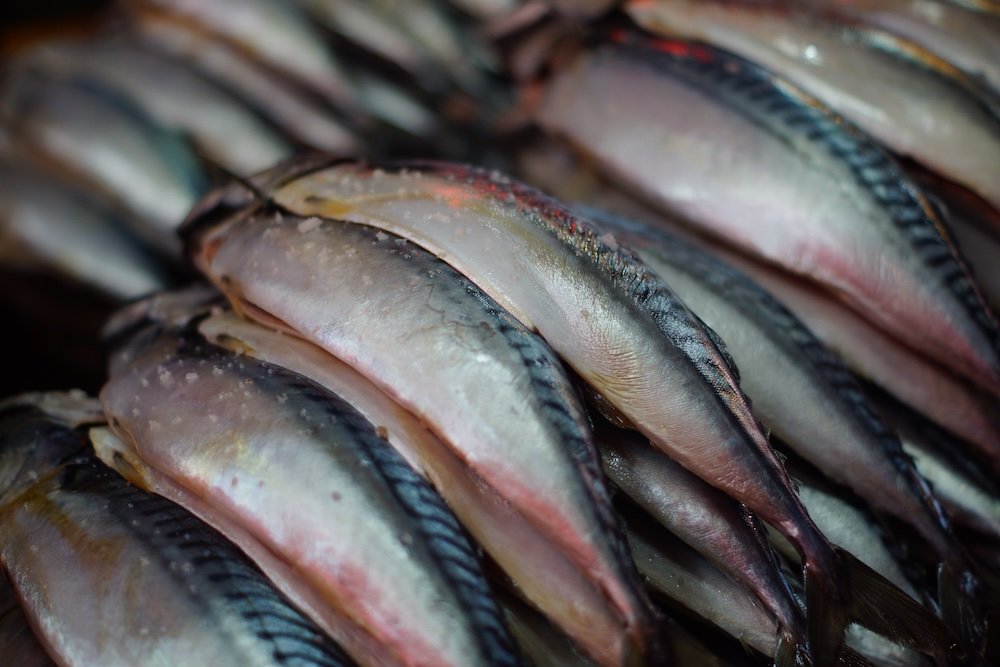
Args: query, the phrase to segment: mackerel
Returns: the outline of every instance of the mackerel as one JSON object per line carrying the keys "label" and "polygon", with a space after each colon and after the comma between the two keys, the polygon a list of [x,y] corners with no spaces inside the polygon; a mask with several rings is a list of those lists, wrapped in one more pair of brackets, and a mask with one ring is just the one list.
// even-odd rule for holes
{"label": "mackerel", "polygon": [[148,328],[165,330],[159,337],[140,331],[118,346],[127,356],[117,362],[100,396],[117,438],[106,435],[94,441],[100,456],[142,486],[179,502],[223,532],[253,558],[274,583],[363,665],[516,665],[505,627],[480,571],[479,562],[456,521],[434,492],[353,408],[334,395],[292,372],[231,353],[151,320]]}
{"label": "mackerel", "polygon": [[794,314],[746,275],[666,231],[598,211],[588,210],[590,217],[637,250],[640,257],[668,283],[694,312],[726,342],[726,348],[741,372],[741,385],[753,404],[756,414],[781,440],[834,481],[849,488],[876,509],[912,525],[948,565],[965,570],[965,558],[957,548],[948,521],[932,491],[903,450],[898,438],[871,407],[858,381]]}
{"label": "mackerel", "polygon": [[[814,660],[833,661],[850,606],[842,572],[845,565],[808,518],[716,343],[662,282],[628,252],[556,202],[499,174],[439,163],[399,164],[381,170],[354,163],[325,164],[319,160],[287,164],[257,178],[255,186],[271,193],[271,203],[302,216],[317,215],[363,223],[409,238],[448,262],[530,329],[536,329],[573,369],[644,434],[684,466],[741,501],[787,534],[803,552],[810,603],[810,641]],[[190,216],[185,232],[197,266],[219,284],[234,283],[234,272],[249,269],[247,261],[217,263],[228,235],[240,229],[240,206],[254,203],[254,195],[233,185],[206,198]],[[881,610],[877,619],[859,606],[851,612],[877,624],[888,617]],[[927,615],[890,590],[885,593],[917,615]],[[938,641],[922,630],[918,641]],[[897,623],[892,632],[909,632]],[[239,282],[240,289],[253,289],[251,284]],[[311,331],[322,334],[323,327],[310,326]]]}
{"label": "mackerel", "polygon": [[6,467],[10,458],[48,460],[49,467],[0,507],[0,561],[42,642],[59,665],[72,667],[201,664],[264,667],[350,667],[353,663],[280,595],[231,543],[178,505],[135,488],[94,458],[86,444],[58,412],[53,416],[31,403],[13,402],[0,411],[1,455]]}
{"label": "mackerel", "polygon": [[1000,42],[997,38],[1000,33],[1000,16],[989,16],[944,0],[811,0],[812,4],[826,10],[833,10],[918,43],[924,48],[958,67],[971,76],[983,78],[995,91],[1000,92]]}
{"label": "mackerel", "polygon": [[[575,569],[576,587],[596,601],[590,618],[532,574],[532,602],[550,614],[603,665],[625,664],[647,653],[652,622],[617,529],[585,415],[569,380],[553,352],[456,271],[413,244],[369,227],[317,219],[259,213],[248,216],[229,229],[213,256],[210,274],[238,308],[256,319],[301,335],[358,370],[426,424],[447,444],[446,456],[455,459],[544,538],[552,555]],[[526,572],[526,566],[507,553],[500,560]],[[292,369],[314,376],[304,363]],[[439,484],[446,495],[449,484]]]}
{"label": "mackerel", "polygon": [[[874,143],[816,101],[749,62],[706,46],[618,31],[596,47],[579,55],[549,86],[537,115],[542,124],[591,152],[611,173],[687,222],[750,253],[824,285],[868,319],[918,349],[1000,395],[1000,331],[937,215],[899,167]],[[642,104],[621,104],[625,100],[642,100]]]}
{"label": "mackerel", "polygon": [[174,231],[206,186],[206,178],[191,147],[179,136],[157,126],[138,109],[111,98],[81,84],[44,81],[21,73],[12,73],[0,95],[0,114],[10,126],[14,147],[23,146],[43,154],[48,161],[82,179],[122,204],[143,224],[135,230],[153,247],[173,255],[179,250]]}
{"label": "mackerel", "polygon": [[805,90],[899,154],[909,156],[973,190],[1000,207],[1000,186],[995,175],[1000,171],[1000,108],[990,91],[984,91],[958,69],[910,41],[872,27],[828,20],[808,13],[795,3],[664,0],[633,2],[628,9],[632,17],[644,28],[674,36],[705,41],[754,62]]}
{"label": "mackerel", "polygon": [[291,155],[292,148],[239,101],[184,65],[142,48],[128,40],[106,40],[100,41],[61,42],[38,47],[20,56],[14,65],[49,77],[80,80],[126,97],[162,126],[188,135],[207,158],[233,173],[247,176]]}

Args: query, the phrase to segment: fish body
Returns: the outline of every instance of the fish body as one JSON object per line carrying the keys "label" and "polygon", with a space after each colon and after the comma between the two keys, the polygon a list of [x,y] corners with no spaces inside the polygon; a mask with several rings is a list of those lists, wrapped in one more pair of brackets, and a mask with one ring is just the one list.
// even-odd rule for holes
{"label": "fish body", "polygon": [[[264,213],[247,217],[229,228],[214,252],[207,272],[240,308],[266,323],[273,320],[315,343],[357,369],[415,415],[449,445],[450,453],[562,552],[599,594],[596,618],[586,620],[578,603],[558,613],[557,621],[606,664],[617,664],[633,651],[641,652],[650,621],[616,529],[583,409],[554,353],[450,266],[404,240],[367,227],[339,222]],[[543,609],[557,600],[547,596],[534,602]]]}
{"label": "fish body", "polygon": [[[13,402],[0,413],[1,460],[39,463],[46,457],[50,465],[12,495],[8,492],[0,509],[0,561],[34,629],[58,664],[83,667],[98,664],[111,666],[201,664],[283,667],[298,666],[350,667],[353,663],[280,595],[233,545],[178,505],[135,488],[94,458],[84,438],[71,429],[65,414],[48,415],[38,404]],[[77,400],[85,410],[90,401]]]}
{"label": "fish body", "polygon": [[655,32],[664,28],[674,35],[701,40],[747,58],[805,90],[899,154],[909,156],[974,190],[998,206],[1000,191],[995,175],[1000,169],[1000,118],[988,93],[980,94],[975,84],[954,67],[906,40],[870,27],[833,23],[783,3],[733,3],[669,0],[654,3],[638,2],[629,11],[636,21]]}
{"label": "fish body", "polygon": [[670,284],[684,302],[726,342],[726,349],[741,372],[741,387],[747,392],[756,413],[775,435],[837,483],[847,486],[877,509],[911,524],[935,549],[942,559],[961,562],[947,519],[926,481],[922,479],[904,452],[897,436],[869,405],[861,387],[847,368],[781,303],[741,272],[665,231],[599,212],[591,212],[591,217],[631,245],[654,271]]}
{"label": "fish body", "polygon": [[100,456],[142,483],[185,504],[238,543],[281,588],[363,665],[516,665],[502,620],[483,580],[477,560],[454,519],[437,496],[377,434],[374,427],[340,399],[295,374],[170,332],[149,342],[126,363],[117,367],[100,396],[118,438],[95,441]]}
{"label": "fish body", "polygon": [[311,149],[352,156],[359,151],[358,139],[334,110],[312,100],[297,87],[240,52],[232,46],[213,39],[211,35],[177,22],[147,16],[143,21],[135,26],[139,40],[150,48],[171,57],[181,59],[249,105],[295,142]]}
{"label": "fish body", "polygon": [[939,0],[813,0],[813,4],[825,10],[833,10],[913,41],[974,77],[981,77],[996,91],[1000,91],[1000,44],[996,38],[1000,28],[1000,17],[985,15],[957,4]]}
{"label": "fish body", "polygon": [[127,97],[159,123],[191,137],[206,157],[233,173],[248,175],[268,167],[291,154],[291,147],[237,100],[187,67],[125,40],[96,42],[67,42],[41,46],[17,59],[18,66],[59,78],[77,78]]}
{"label": "fish body", "polygon": [[0,158],[0,234],[4,239],[2,256],[5,265],[54,271],[90,286],[117,300],[134,298],[166,287],[167,279],[156,260],[140,249],[136,240],[114,213],[50,174]]}
{"label": "fish body", "polygon": [[0,579],[0,659],[7,664],[15,664],[21,667],[55,667],[55,664],[35,636],[24,614],[13,590],[5,579]]}
{"label": "fish body", "polygon": [[153,247],[173,255],[179,251],[174,231],[205,187],[205,177],[190,146],[178,136],[154,125],[144,114],[80,84],[53,82],[23,75],[9,78],[0,105],[9,117],[16,143],[44,153],[46,158],[93,185],[125,206],[143,225],[135,230]]}
{"label": "fish body", "polygon": [[997,324],[931,207],[894,162],[880,148],[816,102],[747,61],[695,43],[653,39],[623,31],[578,58],[553,79],[538,112],[540,122],[595,155],[612,174],[699,229],[792,272],[823,284],[863,315],[916,348],[1000,394],[1000,350]]}

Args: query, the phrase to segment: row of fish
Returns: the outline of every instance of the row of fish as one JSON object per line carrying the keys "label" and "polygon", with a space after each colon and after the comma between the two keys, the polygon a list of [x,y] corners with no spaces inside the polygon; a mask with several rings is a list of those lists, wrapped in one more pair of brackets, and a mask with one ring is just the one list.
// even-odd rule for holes
{"label": "row of fish", "polygon": [[[233,541],[303,614],[360,664],[517,664],[523,657],[536,664],[740,664],[748,659],[691,618],[701,619],[779,664],[989,664],[999,522],[1000,354],[996,317],[998,126],[991,94],[991,13],[939,2],[663,2],[626,2],[631,20],[662,35],[645,34],[622,15],[576,40],[579,17],[606,11],[604,2],[547,28],[557,50],[541,78],[525,85],[526,112],[549,137],[511,157],[522,173],[563,198],[619,211],[564,205],[498,172],[433,162],[369,164],[321,157],[299,158],[211,192],[196,206],[181,234],[194,265],[225,297],[205,288],[155,297],[123,310],[107,328],[114,355],[101,400],[108,427],[90,432],[96,455],[135,485],[182,505]],[[276,39],[310,27],[282,4],[255,3],[240,22],[235,4],[128,2],[136,34],[156,37],[160,52],[123,40],[39,50],[23,60],[7,99],[25,109],[52,94],[108,118],[127,96],[129,119],[160,109],[195,142],[156,143],[146,155],[165,164],[211,164],[178,212],[225,173],[250,174],[282,155],[234,166],[252,142],[212,129],[208,112],[174,121],[187,110],[119,65],[156,59],[187,77],[182,61],[239,73],[225,95],[263,71],[312,90],[306,98],[353,131],[366,114],[322,53]],[[49,185],[53,162],[96,151],[62,103],[39,103],[10,137],[12,193],[37,192],[33,217],[75,219],[71,204],[111,212],[97,229],[127,230],[137,202],[162,205],[170,192],[119,184],[127,204],[108,185],[129,174],[129,157],[106,170],[101,188],[79,186],[85,162],[58,167],[75,189]],[[396,22],[363,3],[301,2],[331,32],[355,44],[370,36],[378,53],[432,95],[446,87],[489,98],[488,54],[475,48],[451,67],[414,55],[402,33],[426,39],[413,13]],[[61,613],[35,605],[37,580],[10,578],[48,652],[70,665],[77,647],[53,648]],[[294,107],[259,84],[253,114],[233,112],[226,132],[265,127],[290,151],[308,141],[272,131],[263,106]],[[19,499],[78,492],[62,472]],[[178,254],[176,211],[159,234],[161,254]],[[33,136],[49,138],[43,159],[23,145]],[[84,267],[90,242],[110,244],[85,234],[76,243]],[[20,548],[1,554],[8,573],[19,567]],[[58,561],[41,559],[23,568],[37,577]],[[32,117],[58,119],[34,135]],[[87,468],[125,484],[90,458]],[[131,276],[108,279],[124,295]]]}

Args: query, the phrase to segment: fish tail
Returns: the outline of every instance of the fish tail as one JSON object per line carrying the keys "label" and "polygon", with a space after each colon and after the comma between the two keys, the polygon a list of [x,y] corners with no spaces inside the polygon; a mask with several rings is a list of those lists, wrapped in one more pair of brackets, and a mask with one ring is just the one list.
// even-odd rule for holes
{"label": "fish tail", "polygon": [[848,609],[849,619],[900,644],[911,647],[932,656],[940,666],[950,665],[964,657],[965,652],[954,636],[938,617],[896,586],[849,553],[839,548],[835,548],[843,564],[850,591]]}
{"label": "fish tail", "polygon": [[969,570],[944,562],[938,568],[938,594],[941,613],[944,624],[960,641],[972,664],[976,664],[977,658],[981,659],[985,651],[986,628],[983,623],[986,613],[980,594],[980,583],[977,577]]}
{"label": "fish tail", "polygon": [[849,622],[847,595],[837,584],[840,579],[835,571],[818,565],[816,561],[807,558],[804,567],[804,582],[807,612],[806,612],[810,654],[814,667],[835,667],[843,650],[845,630]]}
{"label": "fish tail", "polygon": [[778,641],[773,661],[774,667],[807,667],[810,663],[807,646],[802,644],[788,629],[782,628],[779,633]]}
{"label": "fish tail", "polygon": [[845,648],[839,658],[839,665],[843,667],[877,667],[866,658],[849,648]]}

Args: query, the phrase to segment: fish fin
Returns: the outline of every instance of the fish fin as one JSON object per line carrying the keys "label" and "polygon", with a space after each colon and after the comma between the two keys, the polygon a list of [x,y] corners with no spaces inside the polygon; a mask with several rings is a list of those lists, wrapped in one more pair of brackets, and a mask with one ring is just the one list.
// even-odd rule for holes
{"label": "fish fin", "polygon": [[692,312],[692,315],[705,332],[724,359],[738,385],[740,381],[740,374],[734,359],[729,352],[723,339],[706,323],[702,319]]}
{"label": "fish fin", "polygon": [[804,568],[804,584],[806,601],[809,650],[814,667],[832,667],[837,664],[838,659],[844,647],[844,636],[848,621],[848,610],[842,595],[828,587],[830,573],[826,572],[807,561]]}
{"label": "fish fin", "polygon": [[933,656],[939,665],[950,664],[954,658],[961,658],[964,652],[960,645],[939,618],[896,586],[845,550],[835,548],[841,558],[850,584],[849,615],[850,619],[871,630],[903,645],[912,647]]}
{"label": "fish fin", "polygon": [[941,613],[944,624],[958,637],[966,651],[976,657],[981,657],[985,650],[986,629],[984,625],[986,611],[979,598],[977,590],[979,586],[975,575],[968,571],[960,571],[946,563],[942,563],[938,570],[938,591]]}
{"label": "fish fin", "polygon": [[786,631],[779,633],[778,641],[773,662],[774,667],[807,667],[810,663],[803,646],[796,642],[794,636]]}
{"label": "fish fin", "polygon": [[845,648],[841,654],[839,660],[839,665],[847,667],[875,667],[875,665],[866,658],[849,648]]}

